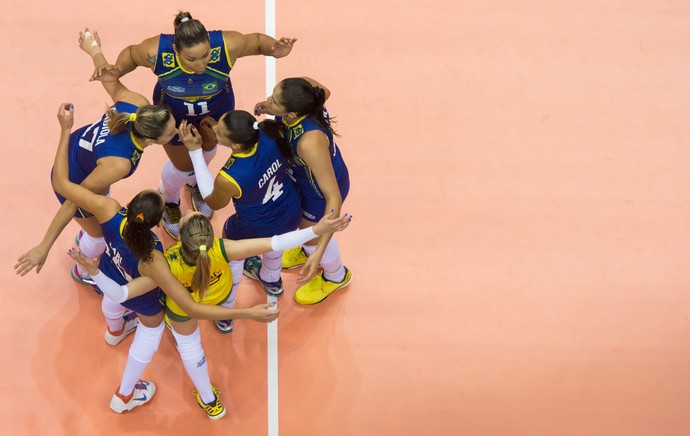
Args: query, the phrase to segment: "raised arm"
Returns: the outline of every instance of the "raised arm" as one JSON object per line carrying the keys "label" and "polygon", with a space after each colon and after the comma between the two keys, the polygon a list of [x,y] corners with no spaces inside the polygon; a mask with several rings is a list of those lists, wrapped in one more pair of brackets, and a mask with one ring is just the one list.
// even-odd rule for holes
{"label": "raised arm", "polygon": [[[228,319],[249,319],[260,322],[270,322],[277,318],[279,311],[275,310],[269,310],[270,304],[264,304],[248,308],[229,309],[221,306],[201,304],[193,300],[188,290],[173,276],[163,255],[159,251],[154,251],[152,261],[145,263],[140,263],[139,268],[140,273],[150,278],[179,306],[192,318],[199,319],[219,320]],[[130,299],[134,296],[130,294]]]}
{"label": "raised arm", "polygon": [[79,32],[79,40],[80,48],[91,57],[94,65],[95,71],[91,79],[100,81],[106,91],[114,101],[122,101],[130,103],[136,106],[141,106],[149,104],[148,100],[142,95],[130,90],[119,80],[120,74],[116,67],[109,65],[102,52],[100,38],[97,31],[90,32],[88,28],[83,32]]}
{"label": "raised arm", "polygon": [[269,251],[282,251],[299,246],[316,237],[325,234],[331,234],[335,232],[341,231],[347,228],[352,218],[349,214],[344,214],[343,216],[331,215],[324,216],[316,225],[302,229],[289,232],[269,238],[258,238],[238,240],[223,239],[224,247],[230,261],[231,260],[240,260]]}
{"label": "raised arm", "polygon": [[145,67],[153,70],[155,67],[160,36],[155,36],[146,39],[139,44],[131,45],[122,50],[118,57],[114,66],[117,70],[120,77],[132,71],[138,67]]}
{"label": "raised arm", "polygon": [[[52,180],[53,188],[60,194],[78,206],[92,212],[99,222],[106,222],[119,211],[121,207],[117,201],[102,195],[93,192],[84,186],[74,183],[69,180],[69,164],[68,160],[69,138],[69,130],[65,131],[66,128],[60,112],[67,112],[68,107],[62,106],[58,113],[62,130],[60,139],[54,161]],[[73,107],[69,104],[69,117],[73,118]],[[121,165],[123,164],[119,160],[114,163]],[[107,171],[100,170],[101,175]],[[94,185],[94,177],[90,182]],[[121,169],[119,175],[125,172]],[[68,115],[62,114],[63,119]],[[116,169],[115,173],[118,174]]]}
{"label": "raised arm", "polygon": [[271,56],[277,58],[285,57],[290,53],[297,39],[284,37],[277,40],[267,35],[260,33],[243,34],[235,31],[223,31],[223,35],[232,65],[237,58],[248,56],[257,55]]}
{"label": "raised arm", "polygon": [[[16,274],[23,276],[35,268],[39,274],[54,243],[64,229],[73,218],[77,208],[75,204],[69,201],[65,201],[56,214],[50,224],[40,243],[19,257],[14,267]],[[61,127],[61,131],[58,146],[58,151],[62,150],[66,155],[69,142],[70,132],[73,125],[74,116],[72,103],[62,103],[59,108],[57,116]]]}
{"label": "raised arm", "polygon": [[[214,182],[203,155],[202,148],[202,138],[194,125],[188,123],[187,120],[183,120],[178,129],[180,138],[188,151],[192,162],[200,192],[205,201],[212,209],[217,210],[221,209],[229,204],[231,198],[240,196],[241,192],[237,184],[232,182],[220,174],[216,177]],[[216,123],[213,119],[205,118],[201,123]]]}

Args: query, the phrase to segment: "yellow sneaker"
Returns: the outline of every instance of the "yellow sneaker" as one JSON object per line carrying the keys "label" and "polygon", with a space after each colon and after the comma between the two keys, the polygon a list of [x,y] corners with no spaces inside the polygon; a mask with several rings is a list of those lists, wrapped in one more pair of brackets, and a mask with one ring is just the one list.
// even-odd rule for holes
{"label": "yellow sneaker", "polygon": [[316,276],[309,281],[309,282],[297,289],[294,296],[295,301],[300,304],[305,305],[315,304],[322,301],[335,291],[343,288],[349,284],[352,279],[352,274],[350,270],[345,267],[345,276],[342,281],[337,283],[326,280],[323,276],[323,273]]}
{"label": "yellow sneaker", "polygon": [[212,387],[213,392],[215,395],[215,399],[209,404],[204,403],[199,394],[196,390],[192,393],[196,396],[197,401],[201,408],[205,410],[208,416],[212,420],[217,420],[223,417],[226,413],[226,409],[220,402],[219,398],[220,390]]}
{"label": "yellow sneaker", "polygon": [[296,268],[305,264],[308,258],[301,246],[296,248],[284,251],[282,259],[282,269],[292,269]]}

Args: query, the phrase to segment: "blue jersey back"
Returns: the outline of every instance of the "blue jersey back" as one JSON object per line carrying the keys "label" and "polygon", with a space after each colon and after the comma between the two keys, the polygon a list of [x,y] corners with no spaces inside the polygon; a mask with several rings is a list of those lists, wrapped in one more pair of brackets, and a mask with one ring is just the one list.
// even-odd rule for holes
{"label": "blue jersey back", "polygon": [[[334,141],[332,133],[328,130],[323,128],[308,116],[303,116],[291,124],[283,122],[285,130],[285,135],[292,147],[294,158],[289,160],[293,175],[295,178],[302,194],[308,196],[315,198],[323,199],[324,197],[315,179],[311,170],[308,166],[299,156],[297,152],[297,146],[302,136],[306,133],[315,130],[321,131],[328,137],[329,143],[329,152],[336,179],[339,183],[344,182],[348,175],[347,168],[337,145]],[[328,120],[328,112],[324,106],[324,116]]]}
{"label": "blue jersey back", "polygon": [[158,85],[162,92],[162,99],[166,102],[170,100],[166,97],[192,102],[199,100],[208,100],[208,106],[212,104],[214,97],[219,96],[224,89],[230,86],[229,74],[232,67],[222,33],[222,31],[209,31],[211,57],[204,73],[200,74],[186,71],[182,68],[177,55],[173,49],[174,35],[164,34],[160,35],[158,50],[154,72],[158,77]]}
{"label": "blue jersey back", "polygon": [[[123,208],[108,221],[100,225],[103,233],[106,244],[106,250],[100,261],[99,267],[101,271],[120,285],[124,285],[133,279],[140,276],[138,267],[139,261],[127,246],[122,236],[122,232],[126,221],[127,210]],[[156,235],[151,232],[154,238],[155,244],[155,249],[163,253],[163,247]]]}
{"label": "blue jersey back", "polygon": [[[70,169],[70,182],[80,183],[95,169],[98,159],[111,156],[120,157],[130,160],[131,168],[126,178],[135,172],[144,150],[142,146],[137,144],[129,128],[119,134],[111,134],[107,124],[109,119],[105,113],[101,118],[90,125],[82,127],[70,135],[70,147],[69,151],[70,159],[69,165]],[[137,106],[119,101],[112,106],[118,112],[136,113]]]}
{"label": "blue jersey back", "polygon": [[244,222],[263,223],[267,226],[272,226],[284,219],[288,211],[294,211],[299,209],[300,201],[299,193],[293,181],[288,174],[288,164],[286,159],[280,151],[275,141],[263,132],[259,133],[259,141],[249,152],[234,154],[228,160],[219,173],[238,187],[241,193],[239,197],[232,199],[237,213]]}

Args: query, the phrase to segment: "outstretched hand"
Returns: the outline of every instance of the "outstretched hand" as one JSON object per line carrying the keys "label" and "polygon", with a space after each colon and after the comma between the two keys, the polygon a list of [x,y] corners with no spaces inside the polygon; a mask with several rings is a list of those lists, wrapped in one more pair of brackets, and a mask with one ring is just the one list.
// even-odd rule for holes
{"label": "outstretched hand", "polygon": [[335,215],[332,210],[330,215],[325,215],[313,228],[314,232],[319,235],[326,233],[333,233],[341,231],[346,229],[349,225],[353,217],[347,213],[339,217],[334,217]]}
{"label": "outstretched hand", "polygon": [[14,267],[17,275],[24,276],[36,267],[36,273],[39,274],[46,260],[49,250],[39,244],[28,251],[18,258]]}
{"label": "outstretched hand", "polygon": [[248,309],[248,319],[250,319],[259,322],[268,323],[273,321],[279,316],[280,310],[273,304],[262,304],[254,306]]}
{"label": "outstretched hand", "polygon": [[187,122],[187,120],[183,120],[180,124],[178,128],[179,139],[183,142],[188,151],[193,151],[201,148],[203,143],[201,135],[197,130],[195,126]]}
{"label": "outstretched hand", "polygon": [[88,258],[77,248],[73,247],[68,250],[68,255],[74,260],[85,270],[90,274],[88,275],[94,276],[99,273],[99,258]]}
{"label": "outstretched hand", "polygon": [[67,130],[71,130],[74,122],[74,108],[72,104],[68,102],[64,102],[66,103],[61,103],[58,109],[57,117],[60,125],[62,129]]}
{"label": "outstretched hand", "polygon": [[79,32],[79,44],[81,49],[92,57],[97,54],[101,52],[101,43],[100,38],[97,31],[93,30],[93,34],[87,27],[84,32]]}
{"label": "outstretched hand", "polygon": [[270,55],[276,58],[286,57],[291,51],[294,44],[297,40],[296,38],[281,37],[280,39],[276,41],[272,48]]}

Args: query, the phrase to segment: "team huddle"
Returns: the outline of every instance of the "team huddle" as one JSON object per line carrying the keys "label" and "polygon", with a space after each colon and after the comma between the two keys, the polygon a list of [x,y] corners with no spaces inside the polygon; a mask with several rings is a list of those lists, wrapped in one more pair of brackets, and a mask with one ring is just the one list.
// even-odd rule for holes
{"label": "team huddle", "polygon": [[[334,233],[346,229],[352,217],[340,211],[349,190],[349,174],[337,144],[325,103],[331,92],[315,80],[307,77],[283,79],[276,85],[271,96],[255,105],[252,112],[235,109],[234,93],[229,75],[238,58],[256,55],[283,57],[289,55],[296,40],[230,31],[209,31],[187,12],[179,12],[174,21],[174,34],[161,34],[124,48],[113,65],[104,58],[98,33],[87,30],[79,33],[79,46],[94,62],[93,80],[100,81],[114,103],[97,121],[73,131],[74,107],[69,103],[60,104],[57,115],[61,132],[52,172],[52,186],[61,205],[40,243],[19,258],[15,268],[22,276],[35,268],[39,273],[51,248],[65,227],[74,219],[82,228],[76,239],[77,248],[68,252],[76,262],[71,271],[72,278],[102,294],[102,310],[108,327],[103,337],[109,345],[118,345],[128,334],[135,332],[119,388],[113,396],[109,407],[119,414],[151,401],[156,389],[155,383],[139,379],[159,346],[166,324],[171,331],[184,366],[195,388],[196,401],[211,419],[220,419],[226,412],[216,388],[211,384],[197,320],[212,319],[219,333],[231,333],[234,318],[271,323],[281,312],[271,304],[235,309],[237,289],[243,274],[257,281],[268,295],[278,297],[284,293],[281,269],[301,268],[293,300],[304,305],[316,304],[351,282],[352,275],[341,259]],[[146,147],[161,143],[169,159],[162,168],[160,185],[137,193],[124,207],[109,195],[111,185],[135,173]],[[157,77],[152,105],[145,96],[125,87],[119,78],[139,67],[149,67]],[[209,218],[232,201],[235,211],[224,223],[221,237],[216,237]],[[219,145],[230,148],[232,154],[214,179],[208,167]],[[166,249],[152,229],[159,225],[177,242]],[[181,214],[180,197],[183,187],[190,192],[193,211]],[[263,114],[275,116],[275,120],[255,118]]]}

